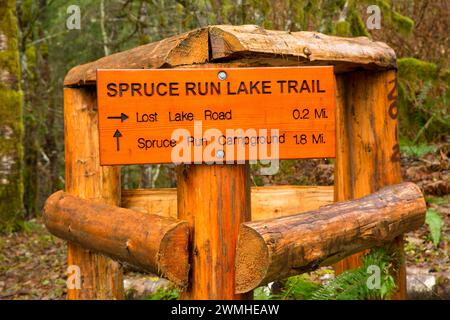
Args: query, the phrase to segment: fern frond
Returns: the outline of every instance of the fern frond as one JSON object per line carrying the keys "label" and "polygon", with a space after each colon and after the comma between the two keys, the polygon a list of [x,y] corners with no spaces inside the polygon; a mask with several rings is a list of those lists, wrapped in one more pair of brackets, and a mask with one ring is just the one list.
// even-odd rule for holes
{"label": "fern frond", "polygon": [[[327,284],[323,285],[316,291],[311,296],[313,300],[364,300],[385,299],[394,293],[396,288],[395,281],[391,274],[396,271],[396,266],[397,254],[382,248],[374,248],[370,253],[363,257],[363,266],[357,269],[346,271]],[[377,266],[380,271],[380,287],[371,289],[368,285],[368,280],[371,275],[368,271],[369,266]]]}

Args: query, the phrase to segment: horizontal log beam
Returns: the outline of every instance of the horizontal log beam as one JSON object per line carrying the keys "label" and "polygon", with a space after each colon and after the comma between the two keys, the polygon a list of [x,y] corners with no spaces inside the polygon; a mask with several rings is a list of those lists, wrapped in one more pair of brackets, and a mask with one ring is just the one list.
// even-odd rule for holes
{"label": "horizontal log beam", "polygon": [[336,73],[352,71],[361,68],[375,70],[396,69],[396,56],[394,50],[385,43],[374,41],[366,37],[357,37],[349,38],[326,35],[318,32],[302,31],[297,32],[266,30],[259,26],[251,25],[234,26],[230,25],[210,26],[209,32],[211,61],[218,62],[222,60],[231,61],[241,61],[244,66],[273,66],[334,65]]}
{"label": "horizontal log beam", "polygon": [[121,206],[123,207],[142,212],[156,214],[165,217],[177,218],[177,188],[153,188],[151,189],[123,189],[121,195]]}
{"label": "horizontal log beam", "polygon": [[47,199],[44,209],[44,222],[48,230],[57,237],[70,241],[90,250],[104,254],[114,259],[131,264],[145,270],[159,275],[182,287],[187,286],[189,269],[188,256],[188,245],[189,231],[187,222],[171,218],[148,214],[114,206],[89,201],[58,191]]}
{"label": "horizontal log beam", "polygon": [[255,221],[278,217],[282,217],[318,209],[323,206],[333,203],[333,186],[267,186],[265,187],[255,187],[251,188],[251,211],[252,217],[251,221]]}
{"label": "horizontal log beam", "polygon": [[74,67],[69,71],[64,80],[64,86],[72,86],[95,85],[97,76],[96,73],[97,69],[150,69],[163,68],[207,62],[208,58],[208,28],[201,28],[161,40],[107,56],[101,58],[95,61]]}
{"label": "horizontal log beam", "polygon": [[[269,186],[265,187],[251,187],[251,207],[252,221],[260,220],[296,214],[306,211],[314,210],[333,202],[333,186]],[[177,214],[177,194],[175,188],[165,188],[163,189],[138,189],[122,190],[122,207],[163,216],[176,218]]]}
{"label": "horizontal log beam", "polygon": [[419,188],[414,183],[404,183],[393,186],[386,187],[371,195],[355,200],[337,203],[324,207],[319,210],[291,216],[241,224],[237,248],[236,269],[236,289],[237,293],[247,292],[259,286],[275,280],[311,271],[321,266],[330,265],[351,254],[374,246],[378,246],[402,234],[415,229],[424,223],[426,208],[425,200]]}
{"label": "horizontal log beam", "polygon": [[104,57],[95,61],[74,67],[69,71],[64,80],[64,86],[96,85],[96,69],[143,69],[170,68],[200,64],[230,62],[236,66],[250,67],[275,66],[334,65],[337,73],[361,69],[383,70],[396,68],[396,56],[394,50],[384,43],[374,41],[366,37],[347,38],[326,35],[316,32],[303,31],[295,32],[266,30],[256,25],[231,26],[227,25],[215,25],[194,30],[155,42]]}

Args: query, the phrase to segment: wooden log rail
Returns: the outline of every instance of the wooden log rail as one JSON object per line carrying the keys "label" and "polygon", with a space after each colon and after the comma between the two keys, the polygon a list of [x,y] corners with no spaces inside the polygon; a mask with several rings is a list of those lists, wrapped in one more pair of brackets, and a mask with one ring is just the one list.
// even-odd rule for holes
{"label": "wooden log rail", "polygon": [[181,220],[149,214],[109,205],[89,201],[58,191],[47,199],[44,209],[44,222],[48,230],[56,236],[77,244],[87,249],[104,254],[114,259],[137,266],[144,270],[163,276],[180,287],[186,287],[188,282],[189,263],[188,258],[188,245],[189,231],[187,222]]}
{"label": "wooden log rail", "polygon": [[426,208],[425,200],[419,188],[414,183],[405,183],[386,187],[375,193],[356,200],[341,202],[323,207],[319,210],[295,215],[241,224],[237,247],[236,266],[236,292],[241,293],[249,291],[261,285],[280,279],[310,271],[322,266],[329,265],[349,255],[362,250],[385,243],[404,233],[415,229],[424,223]]}
{"label": "wooden log rail", "polygon": [[[265,219],[279,217],[317,209],[325,205],[333,203],[333,186],[275,186],[251,187],[251,221],[255,221]],[[164,188],[162,189],[136,189],[122,190],[121,206],[127,208],[134,210],[158,215],[166,217],[177,218],[177,190],[174,188]]]}
{"label": "wooden log rail", "polygon": [[[414,183],[404,183],[387,187],[371,195],[355,200],[326,205],[318,210],[287,216],[280,212],[280,216],[241,224],[236,252],[236,293],[244,293],[269,282],[313,270],[321,266],[329,265],[356,252],[388,242],[401,234],[415,229],[424,223],[426,204],[420,189]],[[122,262],[126,262],[162,276],[170,280],[180,287],[186,287],[188,283],[189,264],[188,249],[189,230],[187,222],[171,218],[89,201],[58,191],[49,197],[44,207],[44,221],[47,228],[52,234],[88,249],[104,254]],[[274,193],[268,188],[260,188],[261,194]],[[144,198],[148,201],[148,193]]]}

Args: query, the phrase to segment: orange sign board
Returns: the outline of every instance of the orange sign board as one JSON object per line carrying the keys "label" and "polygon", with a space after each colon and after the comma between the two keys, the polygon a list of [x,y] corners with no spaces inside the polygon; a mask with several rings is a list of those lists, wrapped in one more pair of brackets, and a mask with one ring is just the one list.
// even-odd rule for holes
{"label": "orange sign board", "polygon": [[100,150],[100,160],[103,165],[166,163],[230,163],[235,161],[335,157],[335,80],[332,66],[317,67],[239,68],[166,69],[150,70],[97,70],[97,79]]}

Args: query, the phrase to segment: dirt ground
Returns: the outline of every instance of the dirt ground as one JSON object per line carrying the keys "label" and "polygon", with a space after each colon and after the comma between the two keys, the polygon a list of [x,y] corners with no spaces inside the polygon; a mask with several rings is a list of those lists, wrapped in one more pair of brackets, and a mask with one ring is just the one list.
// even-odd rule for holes
{"label": "dirt ground", "polygon": [[[450,218],[450,177],[449,144],[438,146],[435,151],[420,157],[402,155],[402,171],[404,181],[411,181],[417,183],[425,193],[428,207],[436,210],[444,219],[441,241],[437,247],[433,245],[427,225],[405,235],[405,247],[408,278],[412,285],[416,286],[416,291],[410,293],[411,298],[449,299],[450,295],[450,262],[449,258],[450,236],[449,224]],[[49,234],[45,229],[40,219],[27,221],[25,231],[8,235],[0,235],[0,299],[65,299],[66,291],[65,286],[66,278],[65,274],[66,246],[65,242]],[[321,160],[311,160],[294,163],[291,169],[272,179],[259,181],[264,184],[317,184],[328,185],[333,183],[333,165]],[[141,277],[135,273],[127,272],[126,279],[135,279]],[[421,296],[419,286],[430,288]]]}

